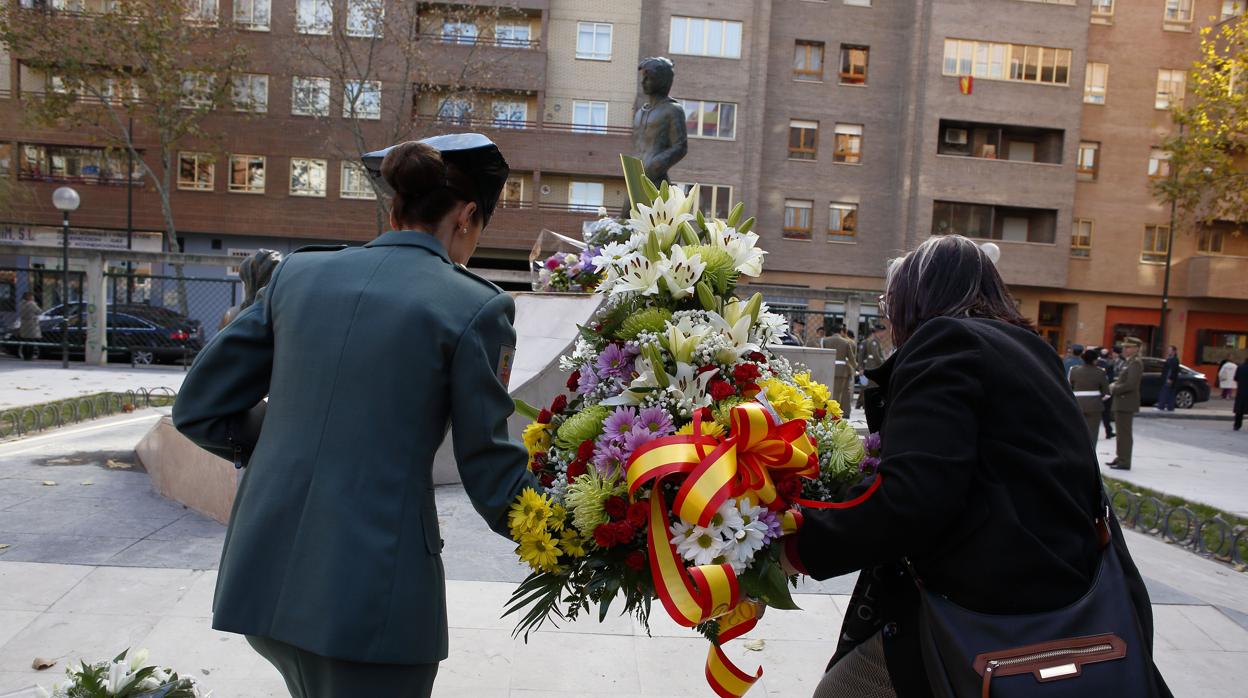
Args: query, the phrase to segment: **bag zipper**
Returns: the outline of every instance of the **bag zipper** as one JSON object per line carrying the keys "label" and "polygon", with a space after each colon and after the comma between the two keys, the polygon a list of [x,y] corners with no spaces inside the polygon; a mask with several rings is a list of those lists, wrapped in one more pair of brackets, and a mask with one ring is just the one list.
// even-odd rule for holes
{"label": "bag zipper", "polygon": [[981,698],[990,698],[990,684],[996,669],[1037,661],[1062,657],[1074,657],[1100,653],[1113,650],[1113,646],[1109,642],[1085,647],[1050,650],[1016,657],[988,660],[983,675]]}

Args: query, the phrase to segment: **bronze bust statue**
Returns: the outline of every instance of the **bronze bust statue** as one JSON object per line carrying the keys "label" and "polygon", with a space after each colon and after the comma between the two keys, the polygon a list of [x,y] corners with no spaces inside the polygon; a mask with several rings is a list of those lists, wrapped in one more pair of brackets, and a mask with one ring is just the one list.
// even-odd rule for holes
{"label": "bronze bust statue", "polygon": [[646,100],[635,114],[633,135],[635,155],[643,161],[646,176],[657,185],[664,181],[670,181],[668,171],[685,156],[688,148],[685,112],[680,103],[669,96],[674,78],[674,64],[666,57],[651,57],[643,60],[638,67]]}

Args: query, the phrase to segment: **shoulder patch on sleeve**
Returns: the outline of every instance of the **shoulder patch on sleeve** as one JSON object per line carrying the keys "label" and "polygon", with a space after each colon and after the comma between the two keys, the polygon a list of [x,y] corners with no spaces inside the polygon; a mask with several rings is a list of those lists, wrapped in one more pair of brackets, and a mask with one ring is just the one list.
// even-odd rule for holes
{"label": "shoulder patch on sleeve", "polygon": [[308,245],[295,250],[295,251],[290,254],[295,254],[303,252],[336,252],[347,248],[349,245],[341,244],[339,245]]}
{"label": "shoulder patch on sleeve", "polygon": [[512,372],[516,350],[514,346],[501,345],[498,364],[496,374],[501,383],[505,386],[509,386],[510,379]]}
{"label": "shoulder patch on sleeve", "polygon": [[461,273],[487,286],[499,294],[504,293],[503,289],[487,279],[468,269],[464,266],[459,264],[453,264],[452,266]]}

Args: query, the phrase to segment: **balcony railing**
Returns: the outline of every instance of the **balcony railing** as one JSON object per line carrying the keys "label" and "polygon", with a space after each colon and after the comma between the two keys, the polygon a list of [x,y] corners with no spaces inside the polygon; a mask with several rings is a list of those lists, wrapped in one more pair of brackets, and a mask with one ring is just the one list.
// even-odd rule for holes
{"label": "balcony railing", "polygon": [[518,39],[503,37],[492,37],[446,34],[439,32],[418,33],[418,38],[448,45],[487,46],[491,47],[533,50],[539,49],[541,45],[540,39]]}
{"label": "balcony railing", "polygon": [[479,117],[470,115],[462,116],[441,116],[425,114],[419,114],[414,118],[418,124],[425,125],[434,124],[444,126],[451,126],[468,129],[531,130],[561,132],[568,132],[591,135],[632,135],[632,127],[606,126],[591,126],[559,122],[520,121],[501,118]]}

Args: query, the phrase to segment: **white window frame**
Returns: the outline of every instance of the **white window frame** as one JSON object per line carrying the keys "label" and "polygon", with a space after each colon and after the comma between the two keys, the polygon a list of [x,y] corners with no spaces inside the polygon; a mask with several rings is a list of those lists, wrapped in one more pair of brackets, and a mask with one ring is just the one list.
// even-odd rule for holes
{"label": "white window frame", "polygon": [[[609,103],[605,101],[589,100],[574,100],[572,109],[573,131],[585,133],[604,133],[609,122]],[[601,125],[594,123],[595,112],[601,108],[602,121]],[[578,118],[581,113],[586,113],[589,117],[589,123],[578,122]]]}
{"label": "white window frame", "polygon": [[[837,164],[850,164],[857,165],[863,162],[863,148],[865,141],[864,124],[835,123],[833,133],[833,162]],[[842,136],[857,137],[857,150],[845,152],[852,152],[857,156],[857,160],[838,159],[840,151],[839,143]]]}
{"label": "white window frame", "polygon": [[[491,117],[493,125],[497,128],[514,129],[526,129],[528,118],[528,103],[524,100],[510,100],[496,99],[491,104]],[[519,119],[513,118],[519,114]]]}
{"label": "white window frame", "polygon": [[[1090,258],[1091,245],[1094,233],[1094,223],[1093,219],[1083,218],[1075,218],[1072,223],[1071,250],[1071,257],[1082,259],[1086,259]],[[1078,244],[1082,237],[1082,231],[1086,224],[1086,231],[1087,245],[1082,245]]]}
{"label": "white window frame", "polygon": [[1163,12],[1163,18],[1166,23],[1174,23],[1189,24],[1192,22],[1194,13],[1194,0],[1166,0]]}
{"label": "white window frame", "polygon": [[293,76],[292,81],[291,115],[318,117],[328,117],[330,112],[330,95],[331,83],[330,78],[299,76]]}
{"label": "white window frame", "polygon": [[[292,157],[290,163],[289,192],[290,196],[318,198],[326,198],[328,185],[328,162],[324,159],[314,158]],[[298,168],[306,168],[308,176],[308,188],[296,188],[296,172]],[[315,188],[314,170],[319,168],[321,172],[321,185],[319,191]]]}
{"label": "white window frame", "polygon": [[[1069,86],[1073,67],[1073,50],[1068,48],[1035,45],[980,41],[954,38],[946,38],[941,61],[942,75],[951,76],[972,76],[978,79],[996,80],[1063,87]],[[1025,67],[1033,54],[1036,59],[1036,78],[1014,77],[1013,67],[1016,63]],[[1052,70],[1052,80],[1042,80],[1047,68]],[[1060,68],[1065,70],[1065,81],[1056,80]]]}
{"label": "white window frame", "polygon": [[184,71],[181,75],[182,79],[180,107],[190,109],[198,109],[211,106],[213,102],[212,93],[215,89],[217,75],[199,71]]}
{"label": "white window frame", "polygon": [[[855,243],[857,239],[859,203],[835,201],[829,203],[829,215],[827,231],[828,242],[839,243]],[[844,212],[852,212],[854,227],[846,232],[844,224],[847,214]],[[838,212],[842,225],[840,229],[833,229],[834,212]]]}
{"label": "white window frame", "polygon": [[[507,178],[503,189],[500,193],[498,206],[501,208],[521,208],[525,206],[525,186],[523,177],[512,175]],[[514,184],[518,185],[518,194],[514,199],[509,196],[508,190]]]}
{"label": "white window frame", "polygon": [[204,26],[216,26],[219,18],[219,13],[218,0],[187,0],[186,5],[187,11],[185,18],[188,23]]}
{"label": "white window frame", "polygon": [[[1084,93],[1083,101],[1088,104],[1105,105],[1107,97],[1109,64],[1105,63],[1090,62],[1086,65]],[[1099,84],[1094,82],[1098,71],[1102,79]]]}
{"label": "white window frame", "polygon": [[[672,16],[669,25],[669,51],[674,54],[734,59],[741,59],[743,32],[743,23],[739,21],[682,16]],[[719,47],[710,46],[717,37]]]}
{"label": "white window frame", "polygon": [[[1163,149],[1153,148],[1150,152],[1148,168],[1148,175],[1150,179],[1163,179],[1169,177],[1172,165],[1171,160],[1171,154]],[[1165,163],[1164,168],[1162,163]]]}
{"label": "white window frame", "polygon": [[[354,200],[377,200],[376,192],[370,182],[370,176],[365,168],[359,163],[343,160],[340,164],[340,187],[339,198]],[[362,188],[348,188],[348,184],[353,182],[362,185]]]}
{"label": "white window frame", "polygon": [[[215,184],[215,161],[210,153],[191,151],[179,151],[178,159],[177,189],[185,191],[213,191]],[[195,171],[195,177],[189,181],[182,178],[182,166],[185,160],[191,162]],[[201,182],[199,178],[201,167],[207,168],[207,182]]]}
{"label": "white window frame", "polygon": [[[479,36],[479,28],[475,22],[467,22],[444,20],[440,34],[441,42],[446,43],[472,45],[478,42]],[[467,31],[470,27],[471,31]]]}
{"label": "white window frame", "polygon": [[1091,13],[1093,17],[1112,17],[1114,13],[1115,0],[1092,0],[1092,11]]}
{"label": "white window frame", "polygon": [[468,125],[474,120],[476,107],[472,100],[465,96],[458,96],[451,94],[441,98],[435,116],[439,122],[463,125]]}
{"label": "white window frame", "polygon": [[[343,118],[355,118],[361,120],[379,120],[381,116],[381,101],[382,97],[380,81],[367,81],[349,80],[344,83],[342,114]],[[353,90],[359,90],[360,94],[355,100],[355,115],[351,114],[352,108]],[[375,99],[370,99],[370,95],[375,95]]]}
{"label": "white window frame", "polygon": [[1243,15],[1245,10],[1245,0],[1223,0],[1220,18],[1222,20]]}
{"label": "white window frame", "polygon": [[379,38],[383,37],[385,11],[384,0],[347,0],[347,10],[345,19],[347,36],[358,38]]}
{"label": "white window frame", "polygon": [[[578,211],[596,211],[604,205],[605,197],[605,184],[601,182],[569,181],[568,198],[568,206],[569,210]],[[578,199],[577,194],[577,185],[593,190],[596,186],[598,194],[597,200],[587,199]]]}
{"label": "white window frame", "polygon": [[232,99],[235,111],[242,112],[267,113],[269,76],[265,74],[247,73],[241,73],[234,76],[232,84]]}
{"label": "white window frame", "polygon": [[[686,123],[689,119],[690,106],[696,104],[698,112],[697,127],[694,131],[687,132],[688,137],[693,138],[721,140],[735,140],[738,104],[713,100],[683,99],[679,100],[686,115]],[[712,136],[704,135],[705,127],[705,115],[710,111],[705,107],[716,104],[718,113],[721,115],[718,134]],[[732,108],[733,115],[732,124],[732,134],[727,136],[722,135],[722,116],[724,105]]]}
{"label": "white window frame", "polygon": [[1167,110],[1183,104],[1186,89],[1186,71],[1179,69],[1170,69],[1163,68],[1158,69],[1155,99],[1155,108],[1159,110]]}
{"label": "white window frame", "polygon": [[[579,21],[577,25],[577,32],[575,58],[582,60],[610,61],[613,53],[613,23]],[[605,30],[607,49],[605,53],[598,50],[598,44],[601,34]],[[587,31],[590,38],[589,47],[582,47],[582,39]]]}
{"label": "white window frame", "polygon": [[[1077,151],[1076,168],[1077,175],[1088,180],[1095,180],[1099,174],[1100,154],[1100,142],[1080,141]],[[1087,158],[1085,157],[1085,153],[1091,153],[1091,167],[1085,167]]]}
{"label": "white window frame", "polygon": [[233,17],[236,25],[249,31],[271,31],[271,0],[234,0],[234,10]]}
{"label": "white window frame", "polygon": [[296,33],[312,35],[328,35],[332,32],[333,22],[333,13],[331,0],[295,0],[295,29]]}
{"label": "white window frame", "polygon": [[[502,47],[527,48],[532,45],[532,27],[526,23],[511,21],[509,22],[498,22],[495,27],[495,45]],[[518,38],[512,34],[518,30],[522,30],[523,38]]]}
{"label": "white window frame", "polygon": [[[784,202],[784,211],[782,219],[782,235],[783,239],[808,241],[813,239],[813,210],[814,202],[811,200],[802,200],[786,199]],[[794,235],[802,229],[795,227],[791,230],[786,221],[788,209],[801,210],[805,210],[806,224],[805,233],[806,237],[798,237]]]}
{"label": "white window frame", "polygon": [[[227,190],[232,193],[264,194],[267,180],[267,161],[265,155],[239,154],[230,154],[229,161],[229,170],[227,184]],[[249,182],[241,185],[235,185],[233,175],[236,161],[246,158],[247,172],[250,173],[250,165],[258,161],[260,165],[261,176],[259,185],[253,185]]]}

